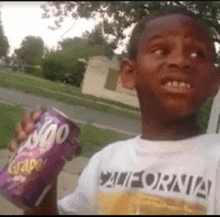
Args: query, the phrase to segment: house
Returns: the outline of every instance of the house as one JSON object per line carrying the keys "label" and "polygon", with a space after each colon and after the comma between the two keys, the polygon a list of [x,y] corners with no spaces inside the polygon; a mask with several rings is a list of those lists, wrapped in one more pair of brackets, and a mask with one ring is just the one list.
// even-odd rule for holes
{"label": "house", "polygon": [[88,95],[92,95],[98,97],[115,101],[128,105],[139,108],[139,103],[137,95],[136,90],[129,90],[122,87],[120,80],[119,74],[118,72],[120,63],[115,55],[111,60],[104,56],[95,56],[91,57],[90,56],[87,66],[82,84],[82,93]]}

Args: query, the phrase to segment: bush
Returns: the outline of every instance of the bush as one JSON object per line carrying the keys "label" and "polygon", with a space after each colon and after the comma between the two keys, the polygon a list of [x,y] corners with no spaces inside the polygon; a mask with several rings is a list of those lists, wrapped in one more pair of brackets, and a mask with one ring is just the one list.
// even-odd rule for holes
{"label": "bush", "polygon": [[85,67],[84,63],[78,61],[70,67],[66,68],[66,72],[64,81],[66,82],[64,83],[68,83],[75,86],[80,87],[81,84],[84,76]]}
{"label": "bush", "polygon": [[42,62],[42,72],[44,77],[49,80],[55,81],[60,80],[60,81],[64,80],[63,68],[61,63],[58,61],[51,59],[44,59]]}
{"label": "bush", "polygon": [[200,128],[202,133],[206,133],[207,129],[210,116],[212,106],[213,102],[213,99],[212,101],[206,102],[201,109],[201,110],[198,116],[197,117],[197,123]]}
{"label": "bush", "polygon": [[41,77],[42,79],[43,75],[42,70],[39,68],[34,67],[36,66],[25,66],[24,71],[26,74],[35,75],[33,76]]}
{"label": "bush", "polygon": [[21,70],[21,67],[17,65],[14,65],[11,67],[13,72],[20,70]]}
{"label": "bush", "polygon": [[48,53],[42,61],[42,72],[45,78],[54,81],[59,81],[73,85],[79,87],[82,81],[85,69],[85,64],[81,62],[79,62],[76,58],[75,61],[71,55],[67,55],[63,56],[63,53],[59,52],[55,52],[57,53]]}

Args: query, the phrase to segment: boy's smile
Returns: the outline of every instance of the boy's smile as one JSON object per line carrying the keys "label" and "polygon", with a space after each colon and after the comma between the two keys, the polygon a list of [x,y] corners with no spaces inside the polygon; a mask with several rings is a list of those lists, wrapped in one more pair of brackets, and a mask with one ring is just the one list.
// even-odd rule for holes
{"label": "boy's smile", "polygon": [[149,106],[149,103],[155,106],[155,110],[160,107],[165,113],[172,115],[172,117],[185,117],[198,112],[201,105],[205,102],[212,92],[212,86],[214,86],[213,55],[211,40],[207,32],[197,21],[182,15],[171,15],[163,17],[155,18],[149,22],[141,40],[139,50],[135,64],[135,84],[139,97],[140,103],[142,107]]}

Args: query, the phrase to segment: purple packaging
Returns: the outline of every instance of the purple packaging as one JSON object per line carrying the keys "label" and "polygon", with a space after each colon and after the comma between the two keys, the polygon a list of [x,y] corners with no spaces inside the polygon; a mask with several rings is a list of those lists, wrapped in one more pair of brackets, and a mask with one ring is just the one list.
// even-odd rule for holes
{"label": "purple packaging", "polygon": [[23,142],[15,154],[11,158],[10,160],[0,172],[0,194],[17,206],[25,210],[36,207],[40,204],[46,194],[50,189],[53,181],[58,175],[67,161],[80,154],[81,148],[78,140],[80,131],[79,127],[65,115],[61,112],[54,108],[53,108],[43,113],[32,134],[30,134],[27,140]]}

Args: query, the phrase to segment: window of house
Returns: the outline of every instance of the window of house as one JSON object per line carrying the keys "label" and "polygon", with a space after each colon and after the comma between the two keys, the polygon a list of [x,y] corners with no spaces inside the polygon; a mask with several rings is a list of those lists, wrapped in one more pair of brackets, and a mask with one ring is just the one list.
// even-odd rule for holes
{"label": "window of house", "polygon": [[109,89],[107,90],[115,91],[117,87],[118,75],[118,71],[110,68],[108,74],[104,88]]}

